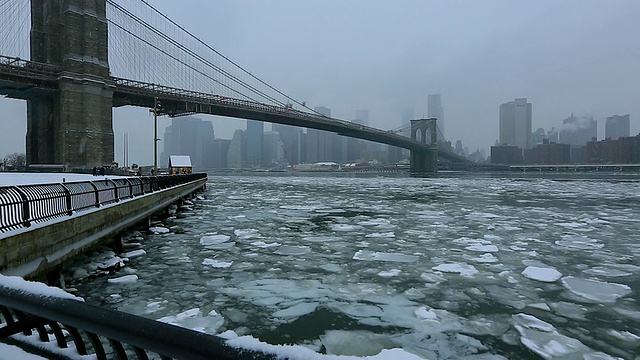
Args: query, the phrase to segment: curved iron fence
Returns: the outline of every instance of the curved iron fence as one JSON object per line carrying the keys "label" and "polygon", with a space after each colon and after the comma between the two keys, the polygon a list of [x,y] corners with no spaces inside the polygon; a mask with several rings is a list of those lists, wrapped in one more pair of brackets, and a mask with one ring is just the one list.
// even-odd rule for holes
{"label": "curved iron fence", "polygon": [[80,355],[94,355],[98,360],[109,359],[158,359],[240,359],[273,360],[280,357],[271,354],[231,347],[220,337],[203,333],[118,311],[101,308],[72,299],[30,294],[21,290],[0,285],[0,341],[21,333],[28,336],[36,334],[42,343],[56,343],[58,348],[72,348]]}
{"label": "curved iron fence", "polygon": [[34,223],[38,223],[60,217],[70,216],[77,212],[84,211],[149,193],[189,183],[207,177],[206,173],[193,173],[195,174],[177,175],[134,177],[106,179],[91,181],[13,186],[0,187],[0,233],[25,227],[29,227]]}

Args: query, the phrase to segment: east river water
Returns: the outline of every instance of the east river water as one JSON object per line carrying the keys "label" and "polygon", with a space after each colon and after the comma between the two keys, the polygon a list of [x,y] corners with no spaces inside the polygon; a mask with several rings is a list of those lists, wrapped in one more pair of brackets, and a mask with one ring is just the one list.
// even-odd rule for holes
{"label": "east river water", "polygon": [[68,281],[87,302],[215,334],[231,330],[239,336],[248,335],[267,343],[302,345],[324,354],[367,356],[377,354],[381,349],[399,348],[427,359],[605,359],[610,358],[639,359],[640,348],[640,183],[638,177],[580,178],[559,175],[529,176],[508,174],[504,176],[440,174],[436,177],[315,174],[210,175],[206,191],[148,232],[127,233],[126,267],[89,279],[100,264],[119,260],[106,250],[81,259],[68,269]]}

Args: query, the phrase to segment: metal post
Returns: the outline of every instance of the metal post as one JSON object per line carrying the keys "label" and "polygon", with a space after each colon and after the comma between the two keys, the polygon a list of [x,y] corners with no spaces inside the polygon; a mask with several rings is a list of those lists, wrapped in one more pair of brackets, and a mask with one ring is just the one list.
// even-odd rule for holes
{"label": "metal post", "polygon": [[157,97],[154,97],[154,106],[153,110],[154,118],[154,150],[154,160],[153,175],[157,175],[158,170],[157,165],[157,140],[158,142],[157,133],[157,125],[158,105],[158,101]]}

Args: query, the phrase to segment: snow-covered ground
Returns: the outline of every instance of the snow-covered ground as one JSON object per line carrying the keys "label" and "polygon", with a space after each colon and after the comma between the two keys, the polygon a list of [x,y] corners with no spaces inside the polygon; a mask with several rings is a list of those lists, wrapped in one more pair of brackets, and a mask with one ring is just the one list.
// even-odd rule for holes
{"label": "snow-covered ground", "polygon": [[[232,343],[273,349],[277,344],[296,344],[316,352],[338,355],[374,356],[384,349],[396,349],[390,358],[460,359],[541,358],[634,359],[640,352],[640,246],[640,200],[638,181],[555,181],[551,179],[352,177],[310,176],[210,176],[206,194],[191,203],[186,203],[175,216],[155,225],[149,233],[133,232],[127,236],[127,253],[122,259],[107,251],[84,257],[68,269],[68,281],[86,301],[233,339]],[[122,260],[125,266],[90,280],[85,277]]]}
{"label": "snow-covered ground", "polygon": [[111,175],[94,176],[90,174],[62,173],[29,173],[7,172],[0,172],[0,186],[9,186],[22,185],[37,184],[58,183],[83,181],[102,180],[106,178],[116,178],[119,176]]}

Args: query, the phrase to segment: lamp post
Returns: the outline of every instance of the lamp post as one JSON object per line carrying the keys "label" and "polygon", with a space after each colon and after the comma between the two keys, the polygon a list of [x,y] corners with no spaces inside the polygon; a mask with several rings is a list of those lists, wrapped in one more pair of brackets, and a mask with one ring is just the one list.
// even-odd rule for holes
{"label": "lamp post", "polygon": [[153,112],[154,116],[154,136],[153,140],[154,144],[154,158],[153,175],[157,175],[158,173],[157,160],[157,141],[159,140],[157,136],[157,118],[159,110],[160,104],[158,101],[157,97],[154,97],[154,108],[149,111]]}

